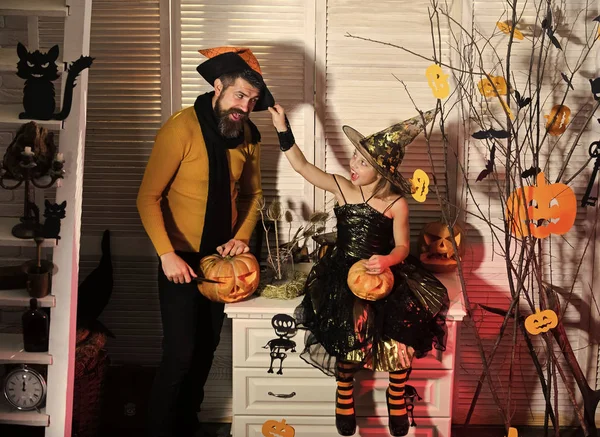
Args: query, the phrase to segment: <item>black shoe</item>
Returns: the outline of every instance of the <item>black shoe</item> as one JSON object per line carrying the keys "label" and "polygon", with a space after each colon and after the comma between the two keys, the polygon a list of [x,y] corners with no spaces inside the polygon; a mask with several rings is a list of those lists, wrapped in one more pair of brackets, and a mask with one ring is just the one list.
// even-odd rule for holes
{"label": "black shoe", "polygon": [[404,396],[394,396],[389,394],[389,387],[386,391],[386,400],[388,411],[389,420],[388,425],[390,434],[395,437],[407,435],[409,431],[410,425],[407,413],[402,415],[391,415],[390,412],[391,408],[390,399],[397,400],[404,399]]}
{"label": "black shoe", "polygon": [[354,413],[345,415],[346,414],[337,414],[337,409],[354,409],[354,402],[347,404],[342,404],[338,403],[338,399],[353,399],[353,395],[343,395],[339,394],[338,389],[336,389],[336,412],[335,421],[337,430],[340,435],[345,436],[351,436],[355,434],[356,430],[356,418]]}

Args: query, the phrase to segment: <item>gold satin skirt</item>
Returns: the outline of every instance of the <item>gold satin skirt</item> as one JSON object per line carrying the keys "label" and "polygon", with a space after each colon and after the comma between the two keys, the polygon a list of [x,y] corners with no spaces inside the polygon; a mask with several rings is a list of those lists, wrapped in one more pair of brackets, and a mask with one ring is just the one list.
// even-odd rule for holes
{"label": "gold satin skirt", "polygon": [[[399,341],[391,340],[383,340],[372,346],[377,350],[369,354],[363,349],[354,350],[345,355],[343,362],[360,363],[362,368],[374,371],[389,372],[405,370],[411,367],[401,366]],[[372,357],[377,355],[377,361],[375,364]],[[412,363],[412,356],[410,360]]]}

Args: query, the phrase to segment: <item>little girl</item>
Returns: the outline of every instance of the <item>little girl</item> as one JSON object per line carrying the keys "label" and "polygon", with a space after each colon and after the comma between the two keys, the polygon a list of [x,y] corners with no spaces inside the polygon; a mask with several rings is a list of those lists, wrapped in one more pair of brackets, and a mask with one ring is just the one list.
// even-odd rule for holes
{"label": "little girl", "polygon": [[[353,392],[354,373],[360,369],[389,372],[389,386],[386,392],[390,432],[394,437],[408,434],[409,423],[405,400],[405,387],[413,357],[421,358],[434,346],[443,351],[445,336],[445,315],[448,308],[447,290],[433,275],[420,267],[417,260],[409,256],[409,236],[408,205],[404,195],[411,192],[411,186],[401,175],[398,168],[404,155],[404,148],[423,130],[421,115],[365,138],[347,125],[342,128],[356,148],[350,162],[350,179],[325,172],[309,163],[297,145],[282,107],[277,105],[269,109],[279,137],[280,147],[294,169],[312,184],[335,195],[338,203],[334,209],[337,220],[337,245],[315,264],[308,277],[305,287],[306,295],[295,314],[298,325],[309,329],[302,358],[328,375],[336,377],[336,426],[340,435],[349,436],[356,432]],[[389,266],[394,274],[394,289],[387,297],[376,301],[369,301],[358,298],[348,288],[347,277],[350,267],[363,258],[370,274],[379,274]],[[433,111],[422,114],[427,123],[433,119]]]}

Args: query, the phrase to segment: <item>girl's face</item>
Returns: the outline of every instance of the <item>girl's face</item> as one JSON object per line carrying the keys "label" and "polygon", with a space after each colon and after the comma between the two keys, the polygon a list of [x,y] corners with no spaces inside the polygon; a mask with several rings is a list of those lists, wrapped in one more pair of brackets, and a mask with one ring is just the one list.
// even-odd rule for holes
{"label": "girl's face", "polygon": [[361,153],[355,150],[350,161],[350,179],[355,186],[363,186],[368,185],[377,181],[379,175],[373,166],[365,159]]}

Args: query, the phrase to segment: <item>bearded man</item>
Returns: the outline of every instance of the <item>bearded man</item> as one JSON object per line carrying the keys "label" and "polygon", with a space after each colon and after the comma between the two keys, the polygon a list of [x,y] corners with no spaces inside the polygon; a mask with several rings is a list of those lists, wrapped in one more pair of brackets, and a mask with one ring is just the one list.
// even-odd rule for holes
{"label": "bearded man", "polygon": [[258,62],[250,50],[245,48],[220,47],[199,51],[209,59],[198,66],[197,70],[204,79],[214,87],[214,91],[199,96],[193,106],[177,112],[158,131],[137,198],[137,206],[143,224],[159,257],[158,285],[163,331],[163,353],[150,400],[150,435],[156,437],[186,437],[196,435],[200,426],[197,416],[204,394],[203,390],[219,340],[224,314],[224,305],[210,301],[200,294],[194,279],[202,257],[217,252],[224,256],[247,252],[249,239],[257,221],[258,203],[262,196],[260,166],[260,133],[248,117],[252,111],[265,110],[275,102],[264,82]]}

